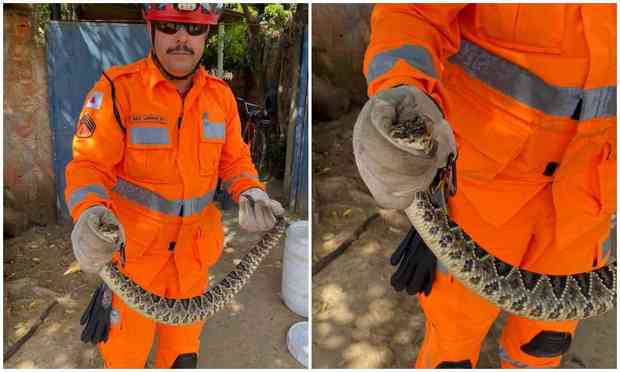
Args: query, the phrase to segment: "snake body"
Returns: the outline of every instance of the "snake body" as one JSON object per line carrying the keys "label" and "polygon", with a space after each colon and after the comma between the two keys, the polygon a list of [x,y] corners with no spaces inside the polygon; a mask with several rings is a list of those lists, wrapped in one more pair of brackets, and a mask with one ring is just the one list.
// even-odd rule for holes
{"label": "snake body", "polygon": [[[589,272],[577,273],[570,275],[549,275],[527,271],[509,264],[490,254],[473,240],[453,221],[449,218],[444,208],[433,201],[430,190],[417,192],[414,197],[413,202],[405,211],[410,221],[426,244],[454,277],[466,286],[488,301],[508,312],[531,319],[553,321],[583,319],[600,315],[612,309],[616,303],[616,262]],[[388,132],[392,140],[400,146],[409,146],[422,156],[434,153],[433,144],[429,139],[430,135],[426,132],[424,120],[415,120],[408,122],[395,123]]]}
{"label": "snake body", "polygon": [[283,236],[287,225],[287,219],[280,217],[273,228],[262,236],[260,241],[245,254],[235,268],[222,279],[200,296],[182,299],[172,299],[163,297],[150,293],[141,287],[124,274],[111,262],[107,264],[99,271],[99,275],[115,294],[119,296],[125,304],[147,317],[161,323],[172,325],[186,325],[209,318],[231,301],[234,297],[246,284],[261,262],[278,243]]}

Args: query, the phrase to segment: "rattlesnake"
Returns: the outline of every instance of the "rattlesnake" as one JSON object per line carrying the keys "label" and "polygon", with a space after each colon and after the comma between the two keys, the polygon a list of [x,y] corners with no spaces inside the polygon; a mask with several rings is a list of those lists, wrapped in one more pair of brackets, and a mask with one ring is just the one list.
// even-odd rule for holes
{"label": "rattlesnake", "polygon": [[[536,320],[551,320],[555,321],[584,319],[602,314],[612,309],[616,302],[616,262],[590,272],[578,273],[570,275],[548,275],[527,271],[511,265],[491,255],[470,238],[455,222],[450,219],[442,206],[434,200],[430,191],[416,192],[412,204],[405,211],[412,224],[430,249],[455,278],[485,299],[510,313]],[[416,117],[416,120],[396,122],[387,130],[391,140],[401,146],[406,146],[425,156],[433,155],[436,150],[436,144],[427,131],[426,119]]]}
{"label": "rattlesnake", "polygon": [[[288,222],[287,217],[278,217],[275,226],[263,235],[260,241],[246,254],[229,274],[201,295],[195,297],[183,299],[169,299],[150,293],[141,287],[124,274],[112,262],[105,264],[98,274],[113,292],[121,298],[123,302],[146,317],[161,323],[172,325],[186,325],[209,318],[232,300],[235,295],[244,287],[261,262],[278,243],[283,236]],[[96,217],[88,222],[92,230],[100,234],[103,240],[116,244],[118,240],[118,226],[103,223]]]}

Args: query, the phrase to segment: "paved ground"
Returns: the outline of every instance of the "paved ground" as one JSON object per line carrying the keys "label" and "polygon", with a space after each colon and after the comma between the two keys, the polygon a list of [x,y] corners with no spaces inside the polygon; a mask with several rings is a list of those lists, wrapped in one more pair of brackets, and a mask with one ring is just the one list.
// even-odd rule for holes
{"label": "paved ground", "polygon": [[[356,109],[337,121],[313,123],[313,261],[317,262],[331,252],[373,213],[380,214],[345,252],[312,278],[313,349],[312,350],[313,368],[408,368],[417,355],[424,336],[424,317],[416,298],[394,292],[388,281],[395,269],[389,264],[389,258],[408,229],[409,224],[405,216],[399,212],[378,209],[358,175],[352,153],[352,130],[357,113]],[[563,368],[616,368],[616,309],[604,315],[580,323],[573,346],[563,360]],[[498,368],[497,341],[504,318],[500,317],[491,330],[483,345],[478,368]]]}
{"label": "paved ground", "polygon": [[[73,258],[70,243],[70,226],[34,227],[17,238],[4,241],[4,336],[3,343],[5,351],[23,334],[54,298],[63,298],[62,303],[54,308],[33,337],[8,362],[4,363],[4,368],[100,368],[104,365],[96,348],[80,342],[79,318],[99,280],[94,276],[82,273],[62,275]],[[291,325],[303,319],[292,312],[284,305],[280,297],[283,243],[265,260],[248,285],[232,303],[209,320],[203,330],[199,362],[199,368],[302,368],[288,352],[286,344],[286,333]],[[210,272],[212,284],[221,278],[233,267],[233,261],[240,257],[260,238],[260,234],[247,234],[238,227],[236,209],[223,212],[223,221],[226,228],[226,245],[220,261]],[[274,195],[278,195],[279,185],[270,185]]]}

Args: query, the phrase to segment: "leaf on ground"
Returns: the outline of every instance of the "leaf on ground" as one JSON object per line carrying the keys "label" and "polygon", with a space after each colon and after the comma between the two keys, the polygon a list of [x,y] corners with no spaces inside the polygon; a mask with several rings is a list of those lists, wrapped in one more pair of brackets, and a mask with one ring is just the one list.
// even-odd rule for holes
{"label": "leaf on ground", "polygon": [[322,240],[326,241],[329,240],[333,239],[335,236],[335,234],[333,233],[327,233],[322,236]]}
{"label": "leaf on ground", "polygon": [[352,210],[353,209],[349,208],[345,210],[342,215],[343,217],[347,217],[347,216],[351,215],[352,211]]}
{"label": "leaf on ground", "polygon": [[65,271],[63,275],[67,275],[72,273],[80,271],[79,263],[77,261],[73,261],[70,265],[68,269]]}
{"label": "leaf on ground", "polygon": [[327,302],[322,302],[317,312],[317,314],[320,314],[324,312],[328,309],[329,305]]}
{"label": "leaf on ground", "polygon": [[27,322],[21,322],[14,326],[15,330],[16,328],[15,335],[15,336],[19,338],[25,335],[28,331],[30,327],[29,326]]}

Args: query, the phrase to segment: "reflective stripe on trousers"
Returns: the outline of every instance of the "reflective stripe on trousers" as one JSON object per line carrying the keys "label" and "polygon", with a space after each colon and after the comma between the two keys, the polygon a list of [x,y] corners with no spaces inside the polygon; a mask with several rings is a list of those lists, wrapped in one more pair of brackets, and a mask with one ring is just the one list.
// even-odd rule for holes
{"label": "reflective stripe on trousers", "polygon": [[212,190],[201,196],[189,199],[172,200],[166,199],[160,195],[150,190],[141,187],[118,177],[118,181],[112,190],[114,192],[126,199],[130,200],[139,204],[148,209],[168,215],[179,216],[182,210],[182,216],[189,216],[200,213],[204,210],[213,199],[215,190]]}
{"label": "reflective stripe on trousers", "polygon": [[526,364],[516,360],[512,359],[501,345],[499,345],[498,350],[498,354],[500,358],[501,359],[506,362],[509,363],[518,368],[532,368],[532,367]]}

